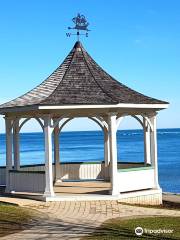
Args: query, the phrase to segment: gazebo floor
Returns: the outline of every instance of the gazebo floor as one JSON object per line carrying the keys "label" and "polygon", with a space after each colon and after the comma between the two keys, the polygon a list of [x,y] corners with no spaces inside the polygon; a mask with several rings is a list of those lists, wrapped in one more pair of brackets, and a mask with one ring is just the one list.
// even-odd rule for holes
{"label": "gazebo floor", "polygon": [[54,191],[56,195],[65,194],[97,194],[108,195],[110,190],[111,186],[110,182],[100,181],[65,181],[61,182],[55,183],[54,187]]}

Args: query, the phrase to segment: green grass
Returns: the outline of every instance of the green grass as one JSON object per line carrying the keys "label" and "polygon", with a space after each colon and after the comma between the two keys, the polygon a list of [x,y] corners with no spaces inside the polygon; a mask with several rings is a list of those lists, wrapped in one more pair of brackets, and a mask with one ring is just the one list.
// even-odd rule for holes
{"label": "green grass", "polygon": [[[118,240],[129,239],[127,240],[136,239],[154,239],[158,240],[175,239],[180,239],[180,217],[147,217],[147,218],[125,219],[119,219],[121,218],[113,219],[109,220],[104,223],[93,233],[87,237],[81,239],[96,240]],[[137,226],[144,228],[153,230],[162,229],[168,229],[173,230],[173,233],[156,234],[148,233],[144,233],[140,236],[136,236],[135,231],[134,231]]]}
{"label": "green grass", "polygon": [[17,232],[28,228],[31,227],[31,223],[35,221],[36,220],[36,216],[35,213],[25,208],[19,207],[19,206],[2,203],[0,203],[0,237]]}

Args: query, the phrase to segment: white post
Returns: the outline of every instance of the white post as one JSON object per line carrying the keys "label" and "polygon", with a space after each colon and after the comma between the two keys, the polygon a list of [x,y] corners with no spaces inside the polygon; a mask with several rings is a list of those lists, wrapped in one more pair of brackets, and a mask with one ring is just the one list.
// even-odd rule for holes
{"label": "white post", "polygon": [[60,162],[59,147],[59,126],[57,125],[54,129],[54,162],[55,166],[54,164],[55,181],[59,180],[60,182]]}
{"label": "white post", "polygon": [[160,189],[159,183],[158,180],[158,168],[157,151],[157,133],[156,118],[156,114],[154,114],[154,115],[150,117],[150,120],[152,124],[153,128],[150,134],[151,144],[151,161],[152,165],[154,168],[154,188],[159,189]]}
{"label": "white post", "polygon": [[113,195],[117,195],[119,194],[118,187],[117,170],[117,147],[116,130],[117,132],[116,115],[117,117],[116,113],[111,113],[108,118],[108,128],[110,140],[110,152],[111,170],[111,194]]}
{"label": "white post", "polygon": [[144,160],[145,164],[151,164],[151,158],[150,154],[151,156],[150,149],[150,129],[149,124],[148,124],[146,119],[144,118],[143,118],[144,134]]}
{"label": "white post", "polygon": [[53,179],[52,162],[52,131],[51,122],[51,118],[49,115],[44,118],[44,126],[45,144],[45,190],[44,195],[45,197],[49,197],[54,196],[53,183]]}
{"label": "white post", "polygon": [[104,153],[105,167],[108,167],[110,162],[110,147],[109,136],[108,131],[105,127],[104,132]]}
{"label": "white post", "polygon": [[12,168],[12,123],[13,123],[12,119],[11,119],[7,117],[5,117],[6,133],[6,187],[5,192],[7,192],[7,193],[11,191],[10,186],[10,175],[9,170],[13,169]]}
{"label": "white post", "polygon": [[14,168],[15,170],[19,170],[20,168],[20,159],[19,144],[19,119],[15,119],[13,129],[13,142],[14,158]]}

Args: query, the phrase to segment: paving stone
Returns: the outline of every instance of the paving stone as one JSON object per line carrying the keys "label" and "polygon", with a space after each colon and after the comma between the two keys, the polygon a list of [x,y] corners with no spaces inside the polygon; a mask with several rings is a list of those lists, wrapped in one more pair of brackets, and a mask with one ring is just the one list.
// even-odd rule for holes
{"label": "paving stone", "polygon": [[64,202],[41,202],[30,200],[19,199],[15,199],[11,198],[7,199],[2,199],[7,202],[13,202],[20,205],[25,207],[32,208],[42,213],[42,216],[47,216],[47,218],[39,221],[36,226],[32,226],[32,228],[15,234],[11,235],[1,238],[3,240],[10,240],[14,239],[18,240],[41,239],[63,239],[61,240],[71,239],[75,240],[94,231],[97,226],[101,225],[105,221],[112,218],[121,217],[146,216],[154,215],[165,216],[163,215],[172,216],[180,216],[180,212],[173,210],[149,208],[133,206],[118,203],[117,201],[88,201],[76,202],[72,201]]}

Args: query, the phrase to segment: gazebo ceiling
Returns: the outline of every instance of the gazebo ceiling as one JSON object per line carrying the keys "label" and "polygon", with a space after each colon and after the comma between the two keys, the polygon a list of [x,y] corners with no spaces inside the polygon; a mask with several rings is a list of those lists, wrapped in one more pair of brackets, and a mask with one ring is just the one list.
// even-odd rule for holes
{"label": "gazebo ceiling", "polygon": [[0,105],[0,111],[7,109],[26,107],[52,106],[87,105],[101,105],[132,104],[168,104],[166,102],[146,96],[129,88],[116,80],[107,73],[95,62],[85,50],[80,42],[76,42],[73,48],[63,62],[46,80],[29,92],[7,103]]}

